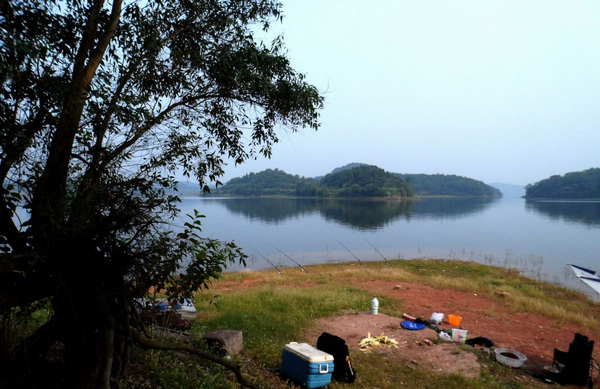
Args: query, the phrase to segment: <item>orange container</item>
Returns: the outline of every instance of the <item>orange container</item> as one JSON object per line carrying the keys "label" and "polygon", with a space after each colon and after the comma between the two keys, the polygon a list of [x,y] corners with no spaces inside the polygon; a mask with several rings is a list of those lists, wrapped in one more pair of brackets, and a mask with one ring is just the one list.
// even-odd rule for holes
{"label": "orange container", "polygon": [[450,314],[448,317],[449,324],[455,326],[459,326],[462,318],[460,317],[462,316]]}

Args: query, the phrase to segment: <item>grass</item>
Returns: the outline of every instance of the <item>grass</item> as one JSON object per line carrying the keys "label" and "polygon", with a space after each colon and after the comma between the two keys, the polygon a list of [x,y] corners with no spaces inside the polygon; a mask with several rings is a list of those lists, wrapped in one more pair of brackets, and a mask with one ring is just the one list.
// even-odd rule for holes
{"label": "grass", "polygon": [[[522,277],[516,271],[469,262],[427,259],[392,261],[390,268],[384,262],[370,262],[363,267],[357,263],[310,266],[305,274],[297,268],[284,269],[284,275],[271,271],[228,273],[207,291],[196,293],[195,304],[199,314],[191,330],[198,340],[206,330],[231,328],[242,330],[244,335],[244,353],[237,357],[253,380],[266,388],[288,388],[278,377],[283,344],[299,338],[303,331],[312,326],[318,318],[330,316],[343,311],[367,311],[371,297],[369,292],[353,286],[363,281],[374,280],[418,283],[441,289],[448,289],[472,293],[494,300],[500,300],[514,311],[536,313],[550,318],[559,324],[569,322],[579,324],[585,329],[595,328],[600,317],[600,304],[594,303],[581,294],[545,283]],[[379,353],[353,355],[353,361],[360,374],[360,387],[395,388],[402,386],[421,388],[542,388],[547,384],[515,375],[515,371],[490,361],[489,356],[479,355],[482,365],[482,373],[479,378],[471,379],[459,376],[446,376],[434,374],[410,362],[392,363]],[[149,359],[145,353],[136,358],[144,367],[150,376],[160,377],[159,388],[221,388],[236,387],[231,374],[211,364],[179,357],[171,353],[160,353]],[[396,315],[403,313],[401,301],[386,301],[385,296],[378,297],[387,314]],[[332,382],[331,388],[341,388],[347,385]],[[499,292],[507,292],[504,297],[499,297]],[[457,352],[473,352],[466,348]]]}
{"label": "grass", "polygon": [[20,307],[16,307],[6,312],[0,313],[0,347],[4,350],[11,349],[13,345],[25,339],[32,334],[38,328],[47,321],[51,314],[50,307],[50,302],[47,298],[38,302],[32,306],[25,309]]}

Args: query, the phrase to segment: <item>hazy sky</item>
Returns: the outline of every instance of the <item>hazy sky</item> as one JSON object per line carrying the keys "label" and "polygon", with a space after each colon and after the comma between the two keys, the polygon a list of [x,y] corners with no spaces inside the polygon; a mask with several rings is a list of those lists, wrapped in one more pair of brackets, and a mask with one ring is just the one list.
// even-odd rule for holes
{"label": "hazy sky", "polygon": [[323,175],[350,162],[364,162],[397,173],[456,174],[490,183],[497,182],[525,185],[558,174],[600,166],[600,1],[473,0],[469,1],[441,0],[434,1],[412,0],[369,1],[365,0],[282,0],[285,18],[275,29],[283,33],[292,65],[324,93],[326,100],[321,116],[322,128],[316,132],[306,129],[294,134],[280,133],[281,142],[275,146],[272,159],[251,161],[239,167],[227,166],[225,180],[270,168],[278,168],[292,174],[309,177]]}

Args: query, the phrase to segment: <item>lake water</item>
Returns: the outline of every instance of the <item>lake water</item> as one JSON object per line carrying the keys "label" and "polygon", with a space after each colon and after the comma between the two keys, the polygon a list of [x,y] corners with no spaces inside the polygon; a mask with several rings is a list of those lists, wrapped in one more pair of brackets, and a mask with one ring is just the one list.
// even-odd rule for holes
{"label": "lake water", "polygon": [[[247,268],[255,270],[277,267],[282,269],[320,263],[422,258],[436,258],[470,260],[486,264],[517,268],[525,275],[582,291],[595,299],[598,295],[574,277],[566,264],[573,263],[595,269],[600,268],[600,201],[547,201],[533,202],[518,198],[491,199],[465,198],[422,199],[408,202],[394,201],[270,198],[201,198],[185,197],[181,206],[182,214],[191,214],[195,208],[206,217],[203,222],[203,235],[226,241],[234,240],[248,255]],[[227,270],[240,270],[240,266],[231,266]]]}

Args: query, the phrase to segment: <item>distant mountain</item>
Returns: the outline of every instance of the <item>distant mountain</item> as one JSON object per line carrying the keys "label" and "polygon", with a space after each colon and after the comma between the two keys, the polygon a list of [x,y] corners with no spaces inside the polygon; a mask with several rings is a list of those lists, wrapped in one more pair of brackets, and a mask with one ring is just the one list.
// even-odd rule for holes
{"label": "distant mountain", "polygon": [[567,173],[563,176],[555,175],[534,184],[527,185],[525,188],[526,192],[525,197],[529,199],[536,198],[554,198],[569,199],[600,198],[600,168],[592,168],[579,172],[573,172]]}
{"label": "distant mountain", "polygon": [[182,181],[178,181],[177,184],[177,192],[171,189],[167,189],[166,192],[170,194],[181,196],[201,196],[203,193],[199,183],[198,182]]}
{"label": "distant mountain", "polygon": [[525,194],[525,186],[519,185],[499,183],[490,183],[489,185],[501,191],[504,198],[522,198]]}
{"label": "distant mountain", "polygon": [[354,163],[350,163],[341,167],[336,168],[331,171],[331,174],[334,174],[339,173],[343,171],[352,169],[356,167],[366,166],[370,166],[369,165],[364,163],[360,163],[352,162]]}
{"label": "distant mountain", "polygon": [[202,188],[201,188],[199,183],[195,182],[179,181],[177,184],[179,194],[183,195],[184,196],[197,196],[202,195]]}

